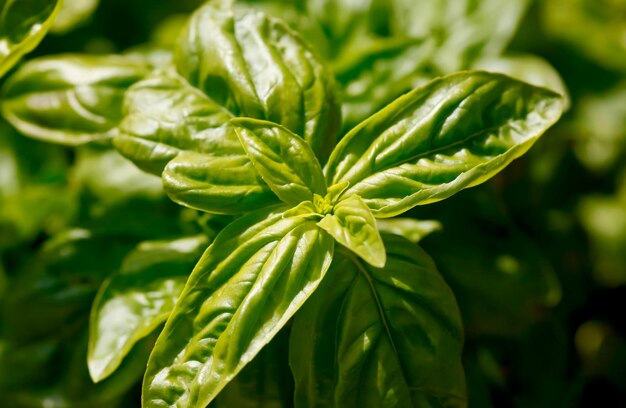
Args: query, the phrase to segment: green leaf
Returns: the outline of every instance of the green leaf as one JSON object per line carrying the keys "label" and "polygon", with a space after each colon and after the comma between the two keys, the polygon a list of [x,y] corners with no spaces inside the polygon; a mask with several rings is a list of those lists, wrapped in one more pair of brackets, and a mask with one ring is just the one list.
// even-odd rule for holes
{"label": "green leaf", "polygon": [[326,185],[320,164],[308,145],[300,138],[285,128],[270,122],[248,119],[236,119],[230,122],[235,126],[236,132],[250,160],[262,178],[280,199],[287,204],[297,205],[303,201],[312,201],[315,193],[323,197],[326,193]]}
{"label": "green leaf", "polygon": [[550,89],[560,94],[564,97],[564,109],[568,110],[571,103],[568,90],[563,80],[557,71],[549,62],[542,58],[531,54],[516,54],[496,57],[492,56],[482,58],[474,62],[472,69],[482,70],[490,72],[500,73],[530,84],[539,87]]}
{"label": "green leaf", "polygon": [[148,73],[148,66],[134,59],[111,55],[106,56],[65,54],[60,56],[44,57],[29,61],[7,80],[2,89],[2,112],[6,119],[21,132],[28,136],[50,142],[71,145],[76,145],[109,138],[122,118],[122,104],[125,90]]}
{"label": "green leaf", "polygon": [[219,214],[237,214],[253,210],[277,203],[277,198],[259,176],[246,156],[242,155],[231,155],[219,157],[185,151],[170,162],[163,173],[163,185],[169,197],[176,203],[196,209]]}
{"label": "green leaf", "polygon": [[63,34],[70,31],[75,28],[88,22],[90,17],[95,11],[99,3],[99,0],[63,0],[61,8],[51,28],[51,32]]}
{"label": "green leaf", "polygon": [[459,312],[453,294],[437,271],[433,262],[427,254],[417,246],[399,236],[385,236],[385,244],[389,256],[384,269],[368,267],[352,254],[337,254],[326,277],[316,292],[296,315],[292,329],[290,348],[290,361],[296,382],[295,407],[463,407],[466,399],[461,356],[463,335]]}
{"label": "green leaf", "polygon": [[125,99],[126,115],[120,126],[120,134],[113,139],[115,148],[145,171],[162,176],[164,189],[173,201],[192,208],[215,213],[235,214],[259,208],[276,202],[276,197],[254,169],[229,122],[231,114],[218,105],[197,89],[190,86],[183,78],[172,72],[158,71],[129,89]]}
{"label": "green leaf", "polygon": [[376,220],[367,206],[358,196],[351,196],[334,205],[332,214],[327,214],[317,225],[326,231],[338,242],[351,250],[371,265],[380,268],[384,266],[386,261],[386,254],[384,246],[376,225]]}
{"label": "green leaf", "polygon": [[400,218],[383,219],[377,220],[377,226],[379,231],[383,234],[392,234],[401,236],[414,243],[417,243],[430,234],[442,230],[442,225],[439,221],[433,220],[419,220],[411,218]]}
{"label": "green leaf", "polygon": [[192,85],[200,89],[213,100],[230,111],[233,115],[267,120],[281,125],[305,139],[320,159],[325,160],[335,141],[339,130],[340,114],[333,75],[310,49],[308,45],[282,21],[267,16],[260,12],[243,8],[231,9],[227,6],[211,2],[194,13],[181,37],[175,58],[177,69]]}
{"label": "green leaf", "polygon": [[145,407],[179,406],[205,407],[220,391],[272,338],[287,322],[317,287],[329,266],[332,258],[334,241],[312,221],[299,216],[283,217],[284,207],[273,207],[248,214],[236,220],[221,232],[196,266],[152,353],[144,381],[143,402]]}
{"label": "green leaf", "polygon": [[167,241],[150,241],[142,242],[131,252],[124,259],[119,273],[114,274],[101,285],[92,307],[90,319],[89,349],[87,359],[90,375],[94,382],[98,382],[112,374],[119,366],[126,355],[138,341],[149,334],[167,319],[193,267],[208,244],[208,239],[202,235]]}
{"label": "green leaf", "polygon": [[145,79],[137,83],[127,91],[124,101],[125,116],[120,126],[119,135],[114,138],[114,147],[130,160],[143,170],[160,176],[166,164],[180,153],[186,151],[217,156],[246,156],[229,122],[232,115],[198,90],[192,87],[181,77],[170,71],[160,70],[151,74]]}
{"label": "green leaf", "polygon": [[51,26],[61,6],[61,1],[55,0],[4,0],[0,5],[0,78],[18,62],[20,58],[34,49],[41,41]]}
{"label": "green leaf", "polygon": [[343,195],[360,195],[376,217],[385,218],[400,214],[415,206],[435,202],[446,198],[465,188],[480,184],[499,172],[512,161],[526,152],[538,138],[560,117],[563,106],[562,98],[553,92],[526,84],[501,75],[482,72],[464,72],[437,79],[403,96],[350,131],[335,148],[325,169],[329,185],[347,181],[351,185]]}

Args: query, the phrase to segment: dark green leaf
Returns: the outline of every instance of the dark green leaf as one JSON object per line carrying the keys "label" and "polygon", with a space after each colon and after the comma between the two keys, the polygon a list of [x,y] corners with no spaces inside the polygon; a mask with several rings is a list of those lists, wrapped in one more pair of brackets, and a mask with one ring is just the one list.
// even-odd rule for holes
{"label": "dark green leaf", "polygon": [[426,204],[444,199],[461,190],[484,182],[528,150],[532,145],[561,115],[563,104],[561,96],[541,88],[537,88],[501,75],[481,72],[463,72],[438,79],[403,96],[356,127],[340,142],[333,152],[326,169],[329,185],[347,181],[351,185],[344,194],[361,196],[377,218],[397,215],[417,205]]}
{"label": "dark green leaf", "polygon": [[224,387],[272,338],[287,322],[317,287],[329,266],[335,241],[306,217],[283,217],[283,208],[274,207],[243,216],[224,229],[216,238],[194,270],[152,353],[144,381],[143,407],[178,406],[205,407]]}
{"label": "dark green leaf", "polygon": [[167,319],[195,264],[208,244],[208,239],[202,235],[169,241],[148,241],[141,243],[125,257],[120,272],[109,277],[100,288],[93,304],[90,319],[88,362],[91,377],[96,383],[107,377],[116,370],[126,355],[139,340],[149,334]]}
{"label": "dark green leaf", "polygon": [[0,78],[18,62],[20,58],[35,48],[41,41],[51,26],[61,6],[61,1],[55,0],[4,0],[0,5]]}
{"label": "dark green leaf", "polygon": [[326,158],[337,136],[340,118],[339,106],[336,99],[334,78],[305,42],[282,22],[250,9],[238,8],[232,9],[218,2],[211,2],[194,13],[181,37],[175,59],[178,71],[194,86],[200,89],[213,100],[227,109],[235,115],[267,120],[284,126],[294,133],[303,137],[322,160]]}
{"label": "dark green leaf", "polygon": [[465,387],[461,359],[463,335],[459,312],[453,294],[437,271],[433,262],[422,249],[400,237],[387,235],[384,242],[388,252],[388,260],[384,269],[371,268],[352,255],[337,255],[326,277],[316,292],[296,316],[292,330],[290,346],[290,360],[296,381],[296,407],[465,407]]}
{"label": "dark green leaf", "polygon": [[268,122],[251,119],[237,119],[232,121],[236,131],[248,156],[259,174],[277,196],[284,202],[291,205],[297,205],[303,201],[313,201],[314,194],[322,196],[326,195],[326,185],[320,164],[307,143],[284,127]]}
{"label": "dark green leaf", "polygon": [[164,189],[173,201],[189,207],[215,213],[237,214],[274,203],[276,198],[254,169],[229,122],[232,115],[201,92],[191,86],[181,77],[171,72],[159,71],[131,87],[127,92],[125,102],[127,114],[120,126],[120,135],[114,138],[114,146],[143,170],[162,176]]}
{"label": "dark green leaf", "polygon": [[21,132],[29,136],[51,142],[70,145],[77,145],[96,140],[110,138],[122,117],[122,106],[125,90],[148,73],[148,65],[133,59],[112,55],[105,56],[69,55],[39,58],[28,62],[6,81],[2,90],[2,112],[6,119]]}

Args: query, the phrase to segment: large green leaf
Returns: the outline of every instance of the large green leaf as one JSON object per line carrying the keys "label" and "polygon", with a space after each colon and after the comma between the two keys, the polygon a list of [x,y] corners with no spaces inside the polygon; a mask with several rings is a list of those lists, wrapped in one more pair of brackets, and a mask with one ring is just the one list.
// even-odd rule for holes
{"label": "large green leaf", "polygon": [[557,71],[549,62],[542,58],[531,54],[512,54],[514,55],[496,56],[487,56],[477,60],[472,65],[472,69],[474,69],[503,74],[538,87],[550,89],[562,95],[565,100],[564,108],[567,110],[570,104],[569,96],[569,92],[563,80]]}
{"label": "large green leaf", "polygon": [[358,196],[351,196],[346,199],[340,201],[333,206],[332,214],[326,214],[322,220],[317,224],[326,231],[338,242],[351,250],[371,265],[380,268],[385,265],[386,257],[385,247],[376,226],[376,220],[367,206]]}
{"label": "large green leaf", "polygon": [[268,120],[284,126],[294,133],[303,137],[322,160],[326,158],[337,136],[340,117],[333,76],[307,44],[282,21],[268,17],[261,12],[239,7],[232,9],[224,2],[211,2],[194,13],[181,37],[175,58],[177,69],[192,85],[200,89],[216,102],[223,106],[235,115]]}
{"label": "large green leaf", "polygon": [[111,55],[104,56],[67,54],[59,56],[45,57],[30,61],[22,66],[3,86],[1,108],[6,119],[24,134],[36,138],[56,143],[75,145],[110,137],[122,117],[122,106],[125,90],[148,73],[149,66],[134,59]]}
{"label": "large green leaf", "polygon": [[208,239],[202,235],[167,241],[147,241],[141,243],[125,257],[119,272],[109,277],[101,286],[95,299],[91,310],[88,361],[90,375],[94,381],[98,382],[107,377],[117,369],[125,356],[138,341],[149,334],[167,319],[195,264],[208,244]]}
{"label": "large green leaf", "polygon": [[263,181],[253,167],[251,163],[245,155],[231,155],[219,157],[191,152],[184,152],[169,163],[163,174],[163,185],[170,198],[174,201],[182,205],[212,213],[223,214],[237,214],[261,208],[278,202],[277,198]]}
{"label": "large green leaf", "polygon": [[248,214],[235,221],[221,232],[196,266],[152,353],[144,381],[143,401],[145,407],[180,406],[205,407],[224,387],[272,338],[300,307],[316,288],[330,265],[334,244],[333,239],[306,217],[296,216],[292,217],[284,216],[281,208],[272,207]]}
{"label": "large green leaf", "polygon": [[403,96],[356,127],[337,145],[325,169],[329,185],[348,181],[351,185],[344,194],[361,196],[376,216],[382,218],[397,215],[417,205],[426,204],[444,199],[461,190],[484,182],[528,150],[532,145],[561,115],[563,104],[561,96],[545,89],[538,88],[502,75],[482,72],[464,72],[437,79]]}
{"label": "large green leaf", "polygon": [[131,87],[127,92],[125,100],[126,115],[120,126],[120,134],[114,138],[114,146],[143,170],[162,176],[164,188],[172,200],[180,204],[210,212],[225,213],[240,213],[270,204],[276,200],[274,195],[257,173],[248,159],[230,123],[231,114],[197,89],[190,86],[183,78],[172,72],[159,71]]}
{"label": "large green leaf", "polygon": [[303,201],[313,201],[315,194],[322,196],[326,195],[326,185],[320,164],[306,142],[285,128],[270,122],[248,119],[239,119],[232,121],[243,147],[254,166],[263,179],[282,201],[291,205],[297,205]]}
{"label": "large green leaf", "polygon": [[316,292],[296,316],[292,329],[290,348],[290,360],[296,382],[295,407],[465,407],[465,386],[461,358],[463,335],[459,312],[453,294],[437,271],[433,262],[427,254],[417,246],[398,236],[384,236],[389,258],[384,269],[369,267],[351,254],[337,255],[326,277]]}
{"label": "large green leaf", "polygon": [[31,51],[39,44],[51,26],[61,6],[61,0],[1,0],[0,5],[0,78],[17,63],[22,56]]}
{"label": "large green leaf", "polygon": [[130,88],[126,93],[124,104],[125,115],[120,127],[120,134],[113,139],[115,147],[144,171],[160,175],[168,162],[184,151],[206,154],[210,153],[218,156],[245,155],[235,134],[228,122],[231,117],[230,113],[217,104],[197,89],[192,87],[181,77],[171,71],[156,71]]}

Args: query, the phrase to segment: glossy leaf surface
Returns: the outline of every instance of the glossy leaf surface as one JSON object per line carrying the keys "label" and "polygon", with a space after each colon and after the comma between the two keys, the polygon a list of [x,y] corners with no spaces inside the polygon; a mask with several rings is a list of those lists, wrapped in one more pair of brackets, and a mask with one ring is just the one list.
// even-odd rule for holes
{"label": "glossy leaf surface", "polygon": [[200,257],[209,241],[202,235],[169,241],[147,241],[140,244],[131,252],[124,259],[119,273],[112,274],[99,289],[91,310],[88,361],[90,374],[93,380],[97,382],[107,377],[118,368],[124,357],[139,340],[149,334],[167,319],[177,300],[195,263]]}
{"label": "glossy leaf surface", "polygon": [[328,214],[317,224],[323,229],[329,233],[335,240],[349,249],[365,260],[369,264],[379,268],[385,266],[386,256],[385,248],[376,226],[376,220],[367,206],[358,196],[350,196],[334,205],[332,214]]}
{"label": "glossy leaf surface", "polygon": [[313,201],[314,193],[323,197],[326,193],[326,185],[320,164],[306,142],[287,129],[269,122],[247,119],[237,119],[232,122],[244,149],[259,174],[277,196],[284,202],[291,205],[296,205],[303,201]]}
{"label": "glossy leaf surface", "polygon": [[334,242],[331,237],[317,227],[314,222],[299,216],[283,218],[283,210],[275,207],[251,213],[238,219],[220,233],[195,268],[152,353],[144,381],[143,403],[145,407],[182,406],[205,407],[224,387],[271,339],[299,308],[318,285],[328,268],[332,258]]}
{"label": "glossy leaf surface", "polygon": [[320,158],[326,158],[337,135],[340,117],[333,76],[304,41],[280,20],[274,19],[252,9],[238,8],[232,9],[218,1],[204,6],[194,13],[182,35],[176,54],[175,61],[178,70],[189,82],[235,115],[263,119],[280,124],[304,138]]}
{"label": "glossy leaf surface", "polygon": [[463,335],[459,312],[453,294],[437,271],[433,262],[423,250],[401,237],[385,236],[385,243],[388,253],[386,268],[380,269],[369,267],[352,255],[337,255],[325,279],[310,300],[296,316],[292,330],[290,346],[290,360],[296,381],[295,407],[465,407],[465,387],[461,359]]}
{"label": "glossy leaf surface", "polygon": [[183,78],[169,71],[156,71],[144,80],[137,83],[127,91],[124,103],[125,116],[120,126],[120,135],[114,139],[114,145],[122,154],[130,159],[139,167],[145,171],[160,175],[166,164],[184,150],[199,153],[213,153],[217,155],[245,155],[232,129],[228,124],[231,115],[225,110],[196,89],[190,86]]}
{"label": "glossy leaf surface", "polygon": [[497,57],[493,56],[484,57],[474,62],[472,66],[473,69],[481,70],[503,74],[538,87],[550,89],[562,95],[565,99],[564,109],[567,110],[570,104],[569,96],[569,92],[562,78],[553,66],[543,58],[529,54],[512,54],[514,55],[501,56]]}
{"label": "glossy leaf surface", "polygon": [[184,152],[169,163],[163,174],[163,182],[165,190],[173,201],[192,208],[219,214],[236,214],[261,208],[278,202],[277,198],[256,172],[252,164],[245,155],[237,155],[218,157],[190,152]]}
{"label": "glossy leaf surface", "polygon": [[61,1],[55,0],[5,0],[0,3],[0,78],[18,62],[20,58],[35,48],[41,41],[51,26],[61,6]]}
{"label": "glossy leaf surface", "polygon": [[548,90],[537,88],[501,75],[481,72],[463,72],[438,79],[403,96],[356,127],[337,145],[326,167],[327,179],[330,185],[346,181],[351,184],[345,194],[361,195],[376,217],[386,218],[397,215],[417,205],[439,201],[461,190],[484,182],[528,150],[538,137],[558,119],[562,111],[562,97]]}
{"label": "glossy leaf surface", "polygon": [[164,188],[173,201],[194,208],[217,213],[239,213],[270,204],[275,200],[275,196],[263,181],[250,163],[230,123],[231,115],[201,92],[191,86],[181,77],[173,73],[160,71],[136,84],[128,90],[125,101],[126,115],[120,126],[120,135],[114,138],[114,146],[143,170],[162,176]]}
{"label": "glossy leaf surface", "polygon": [[124,93],[128,87],[145,76],[149,69],[146,64],[131,59],[118,56],[74,55],[68,54],[59,56],[39,58],[28,62],[6,81],[2,90],[2,111],[7,120],[23,133],[29,136],[51,142],[69,145],[77,145],[96,140],[109,138],[121,119]]}

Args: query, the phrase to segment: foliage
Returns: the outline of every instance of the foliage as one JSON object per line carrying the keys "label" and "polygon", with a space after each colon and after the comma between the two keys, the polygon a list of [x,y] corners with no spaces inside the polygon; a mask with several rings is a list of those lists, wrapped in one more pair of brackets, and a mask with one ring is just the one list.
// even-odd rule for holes
{"label": "foliage", "polygon": [[[0,17],[0,113],[0,389],[9,406],[24,407],[260,407],[436,407],[497,406],[503,397],[512,406],[554,406],[559,391],[567,406],[583,400],[588,375],[606,379],[616,390],[625,385],[617,364],[626,349],[620,330],[593,314],[567,327],[591,299],[595,286],[614,288],[626,283],[623,142],[622,47],[614,40],[619,28],[620,4],[576,1],[567,13],[559,14],[563,1],[427,1],[227,0],[160,2],[5,0]],[[590,60],[588,70],[609,72],[586,89],[562,59]],[[582,38],[575,24],[594,27],[594,37]],[[562,41],[570,45],[569,57],[553,53]],[[534,36],[543,29],[551,36],[546,44]],[[581,355],[567,365],[568,347]],[[577,181],[564,183],[572,166]],[[537,143],[529,157],[516,161]]]}

